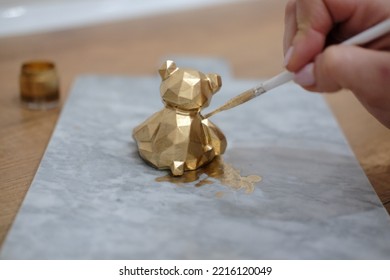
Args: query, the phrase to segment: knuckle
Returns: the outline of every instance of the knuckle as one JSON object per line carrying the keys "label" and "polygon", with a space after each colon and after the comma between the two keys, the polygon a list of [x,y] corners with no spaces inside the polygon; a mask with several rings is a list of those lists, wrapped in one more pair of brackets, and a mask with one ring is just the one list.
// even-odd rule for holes
{"label": "knuckle", "polygon": [[338,46],[331,46],[327,48],[326,48],[323,54],[324,55],[323,60],[323,66],[325,73],[326,74],[330,77],[334,77],[339,76],[340,72],[344,70],[344,68],[342,64],[341,63],[342,60],[344,65],[349,63],[345,60],[349,59],[347,57],[343,55]]}
{"label": "knuckle", "polygon": [[344,87],[343,82],[339,80],[343,75],[339,72],[344,70],[340,62],[340,54],[335,46],[331,46],[326,48],[324,52],[316,59],[317,70],[318,70],[317,74],[320,88],[325,91],[332,92],[336,91]]}
{"label": "knuckle", "polygon": [[324,52],[323,53],[323,67],[327,74],[331,74],[332,73],[336,70],[337,66],[339,63],[339,53],[336,46],[331,46],[327,48],[326,48]]}

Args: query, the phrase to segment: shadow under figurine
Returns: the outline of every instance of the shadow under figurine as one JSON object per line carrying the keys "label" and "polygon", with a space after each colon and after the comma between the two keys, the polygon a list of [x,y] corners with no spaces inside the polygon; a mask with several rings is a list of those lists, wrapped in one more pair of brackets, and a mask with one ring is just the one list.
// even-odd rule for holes
{"label": "shadow under figurine", "polygon": [[161,96],[166,107],[153,115],[133,130],[133,136],[137,143],[140,156],[147,162],[160,169],[170,169],[174,176],[180,176],[187,170],[194,170],[212,161],[215,156],[223,154],[227,145],[226,138],[219,128],[200,114],[201,110],[209,105],[212,97],[221,87],[221,77],[215,73],[206,75],[199,71],[188,69],[179,69],[173,61],[167,60],[159,70],[162,81],[160,88]]}

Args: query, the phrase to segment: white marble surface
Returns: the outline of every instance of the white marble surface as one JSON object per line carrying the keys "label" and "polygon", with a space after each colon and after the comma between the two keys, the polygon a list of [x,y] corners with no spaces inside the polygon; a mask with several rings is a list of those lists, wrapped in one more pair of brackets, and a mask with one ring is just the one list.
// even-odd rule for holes
{"label": "white marble surface", "polygon": [[[390,259],[390,219],[354,157],[334,119],[321,96],[306,93],[293,84],[288,84],[245,105],[213,117],[213,121],[223,130],[228,140],[228,147],[223,160],[241,170],[242,175],[256,174],[264,177],[251,194],[230,189],[217,181],[210,185],[195,187],[196,182],[178,185],[167,182],[157,182],[156,178],[164,176],[166,172],[153,169],[139,158],[131,133],[134,127],[162,106],[159,96],[159,77],[116,77],[118,76],[82,76],[76,81],[30,189],[1,251],[1,259]],[[215,97],[211,107],[216,107],[233,95],[257,85],[258,81],[233,80],[227,73],[226,66],[221,61],[203,60],[200,66],[197,59],[198,69],[206,72],[213,67],[225,73],[222,90]],[[183,66],[183,60],[177,64]]]}

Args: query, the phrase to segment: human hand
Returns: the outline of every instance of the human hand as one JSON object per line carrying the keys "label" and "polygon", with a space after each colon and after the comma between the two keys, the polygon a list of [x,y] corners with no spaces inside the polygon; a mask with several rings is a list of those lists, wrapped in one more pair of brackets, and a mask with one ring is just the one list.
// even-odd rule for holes
{"label": "human hand", "polygon": [[333,92],[343,88],[350,89],[371,114],[386,126],[390,128],[390,34],[362,47],[353,46],[335,45],[327,47],[329,44],[341,42],[390,17],[390,0],[295,0],[289,2],[286,8],[284,43],[286,69],[295,73],[294,80],[308,90],[322,92]]}

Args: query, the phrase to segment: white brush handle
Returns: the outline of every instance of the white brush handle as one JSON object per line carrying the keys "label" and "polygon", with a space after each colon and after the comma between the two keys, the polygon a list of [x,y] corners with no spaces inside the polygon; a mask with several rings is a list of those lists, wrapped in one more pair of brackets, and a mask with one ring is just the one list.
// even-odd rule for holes
{"label": "white brush handle", "polygon": [[360,33],[341,43],[343,45],[359,45],[367,43],[386,34],[386,33],[390,32],[390,19],[388,19]]}
{"label": "white brush handle", "polygon": [[[343,45],[359,45],[367,43],[384,35],[390,31],[390,19],[388,19],[360,33],[341,43]],[[288,71],[283,71],[283,72],[266,81],[260,86],[255,89],[262,89],[263,89],[263,93],[292,80],[294,75]],[[259,94],[262,91],[258,90]]]}
{"label": "white brush handle", "polygon": [[291,72],[287,71],[283,71],[283,72],[264,82],[263,83],[261,86],[261,88],[263,88],[265,92],[270,90],[274,88],[292,80],[294,75]]}

